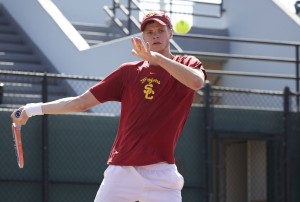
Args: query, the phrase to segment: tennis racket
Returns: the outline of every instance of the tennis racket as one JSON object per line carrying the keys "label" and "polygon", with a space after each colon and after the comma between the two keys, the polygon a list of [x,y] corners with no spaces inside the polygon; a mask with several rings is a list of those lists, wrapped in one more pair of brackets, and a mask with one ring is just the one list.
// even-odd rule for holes
{"label": "tennis racket", "polygon": [[[24,166],[24,161],[23,152],[21,136],[21,126],[14,123],[12,123],[12,131],[14,144],[16,156],[17,157],[17,161],[19,168],[23,168]],[[21,113],[21,111],[17,110],[15,113],[15,117],[18,118],[20,117]]]}

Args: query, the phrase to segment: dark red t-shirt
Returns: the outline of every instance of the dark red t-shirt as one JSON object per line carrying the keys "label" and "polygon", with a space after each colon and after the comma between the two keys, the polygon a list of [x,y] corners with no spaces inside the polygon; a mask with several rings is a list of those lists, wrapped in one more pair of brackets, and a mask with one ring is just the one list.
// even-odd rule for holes
{"label": "dark red t-shirt", "polygon": [[[90,92],[102,103],[108,101],[121,101],[121,113],[119,129],[110,153],[108,164],[112,165],[133,166],[139,166],[152,164],[160,162],[175,163],[174,154],[175,146],[185,124],[193,100],[194,90],[187,87],[178,81],[165,70],[158,66],[149,65],[147,61],[142,61],[124,64],[103,80],[94,86],[90,88]],[[172,59],[190,67],[200,69],[205,73],[201,62],[196,58],[192,56],[182,56],[178,55]]]}

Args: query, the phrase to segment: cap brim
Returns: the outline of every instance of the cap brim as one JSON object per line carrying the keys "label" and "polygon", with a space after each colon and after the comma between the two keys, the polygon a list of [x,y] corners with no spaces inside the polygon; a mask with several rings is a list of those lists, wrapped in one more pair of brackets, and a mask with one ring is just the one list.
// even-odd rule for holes
{"label": "cap brim", "polygon": [[167,25],[165,22],[159,19],[155,18],[150,18],[144,21],[143,22],[141,25],[141,31],[144,31],[146,24],[151,21],[155,21],[161,24],[162,25]]}

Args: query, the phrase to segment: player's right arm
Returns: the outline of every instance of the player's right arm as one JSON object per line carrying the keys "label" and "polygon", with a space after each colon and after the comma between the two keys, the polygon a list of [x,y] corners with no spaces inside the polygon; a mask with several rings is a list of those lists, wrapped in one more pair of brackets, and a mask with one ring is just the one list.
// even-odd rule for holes
{"label": "player's right arm", "polygon": [[50,102],[49,102],[42,104],[42,108],[43,114],[64,114],[69,113],[82,112],[87,110],[96,105],[100,104],[100,103],[94,96],[90,91],[86,91],[86,92],[79,96],[73,97],[69,97]]}
{"label": "player's right arm", "polygon": [[[74,97],[68,97],[45,103],[41,103],[41,113],[44,114],[62,114],[80,112],[86,111],[88,109],[96,105],[100,104],[100,103],[94,96],[90,91],[87,91],[81,95]],[[26,107],[20,107],[22,108],[17,109],[22,111],[21,115],[18,119],[14,116],[15,110],[11,115],[12,121],[18,125],[25,125],[29,118],[28,113],[28,111],[26,114]]]}

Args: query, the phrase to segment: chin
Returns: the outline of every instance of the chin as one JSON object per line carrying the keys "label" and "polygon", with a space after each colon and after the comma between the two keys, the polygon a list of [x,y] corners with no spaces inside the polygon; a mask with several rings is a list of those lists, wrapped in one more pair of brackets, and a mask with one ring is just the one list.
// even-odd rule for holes
{"label": "chin", "polygon": [[161,46],[157,45],[153,46],[149,49],[152,51],[159,52],[163,52],[164,50]]}

